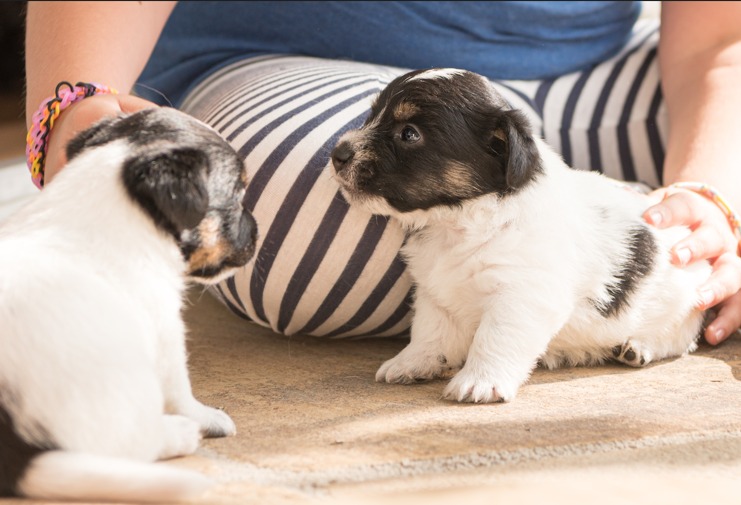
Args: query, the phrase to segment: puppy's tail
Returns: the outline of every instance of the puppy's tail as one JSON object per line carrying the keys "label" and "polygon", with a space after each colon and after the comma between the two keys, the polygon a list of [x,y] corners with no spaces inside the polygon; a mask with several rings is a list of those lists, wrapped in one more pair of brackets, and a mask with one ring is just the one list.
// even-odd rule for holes
{"label": "puppy's tail", "polygon": [[211,481],[205,476],[195,472],[175,468],[164,464],[154,463],[144,463],[80,453],[60,451],[43,452],[32,460],[23,476],[17,483],[17,491],[28,498],[52,500],[139,502],[163,502],[182,501],[194,498],[202,493],[211,485]]}

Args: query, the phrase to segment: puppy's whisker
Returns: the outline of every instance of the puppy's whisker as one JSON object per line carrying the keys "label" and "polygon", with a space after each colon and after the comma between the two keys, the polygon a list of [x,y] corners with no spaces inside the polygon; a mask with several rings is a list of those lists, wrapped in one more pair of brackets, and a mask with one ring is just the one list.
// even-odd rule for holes
{"label": "puppy's whisker", "polygon": [[200,291],[197,297],[196,298],[198,302],[200,302],[204,296],[209,290],[209,286],[201,285],[199,291]]}

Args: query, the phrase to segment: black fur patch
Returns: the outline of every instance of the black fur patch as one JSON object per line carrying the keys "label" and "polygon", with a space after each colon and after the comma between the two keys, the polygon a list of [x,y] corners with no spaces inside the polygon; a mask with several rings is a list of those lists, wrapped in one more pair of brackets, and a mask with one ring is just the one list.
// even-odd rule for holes
{"label": "black fur patch", "polygon": [[[543,171],[538,150],[532,137],[529,122],[523,114],[510,108],[485,79],[469,71],[448,77],[411,79],[423,71],[415,71],[396,78],[380,94],[371,106],[371,114],[356,136],[339,144],[333,153],[333,162],[338,173],[345,169],[352,170],[356,193],[381,197],[399,211],[406,212],[438,206],[456,206],[466,200],[492,193],[503,195],[514,193],[534,179]],[[408,127],[420,134],[417,142],[405,142],[404,133]],[[394,112],[399,110],[407,111],[401,119]]]}
{"label": "black fur patch", "polygon": [[18,496],[17,483],[23,476],[31,461],[41,453],[49,450],[30,445],[18,436],[15,430],[13,421],[4,406],[0,403],[0,496]]}
{"label": "black fur patch", "polygon": [[[178,143],[202,138],[201,132],[194,131],[192,127],[183,119],[174,114],[168,116],[164,123],[160,108],[151,108],[127,116],[123,115],[103,119],[80,133],[67,144],[66,154],[69,161],[87,149],[107,144],[122,139],[133,145],[142,147],[152,144],[154,140],[166,142]],[[219,137],[214,132],[212,142]]]}
{"label": "black fur patch", "polygon": [[208,208],[209,199],[206,184],[208,165],[207,155],[202,151],[195,149],[170,146],[162,151],[151,152],[130,158],[125,163],[122,171],[123,181],[129,195],[145,209],[159,227],[168,231],[177,239],[183,230],[195,227],[204,217]]}
{"label": "black fur patch", "polygon": [[652,271],[658,247],[653,236],[647,227],[639,226],[629,230],[627,239],[629,243],[628,248],[628,256],[625,262],[621,265],[615,277],[616,281],[606,286],[609,298],[600,302],[594,302],[595,307],[603,317],[611,317],[619,313],[621,309],[629,304],[629,297],[635,290],[639,282]]}
{"label": "black fur patch", "polygon": [[231,254],[224,258],[224,266],[241,266],[253,255],[257,224],[241,200],[246,185],[243,162],[236,151],[215,131],[190,116],[174,109],[156,107],[131,114],[104,119],[82,132],[68,144],[67,155],[70,160],[89,149],[99,147],[117,141],[124,141],[129,148],[130,155],[123,162],[121,169],[122,183],[131,199],[150,216],[157,227],[173,236],[186,257],[201,246],[196,233],[191,234],[191,243],[184,243],[184,230],[196,230],[198,225],[211,210],[222,217],[221,236],[231,249]]}
{"label": "black fur patch", "polygon": [[140,204],[152,217],[157,225],[177,238],[183,230],[195,226],[203,217],[208,207],[208,194],[205,183],[209,167],[209,153],[216,151],[225,143],[216,133],[202,128],[194,128],[181,113],[168,113],[166,109],[150,108],[128,116],[124,115],[104,119],[79,134],[68,143],[66,156],[71,160],[86,150],[116,141],[123,140],[134,147],[132,157],[125,161],[123,169],[124,184],[131,197]]}

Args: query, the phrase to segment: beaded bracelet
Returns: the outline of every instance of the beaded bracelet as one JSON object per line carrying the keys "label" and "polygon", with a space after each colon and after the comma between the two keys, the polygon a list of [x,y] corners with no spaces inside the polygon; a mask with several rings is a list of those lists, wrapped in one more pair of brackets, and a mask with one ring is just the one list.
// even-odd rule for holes
{"label": "beaded bracelet", "polygon": [[715,188],[707,184],[695,182],[679,182],[670,185],[669,188],[684,189],[695,192],[707,198],[717,205],[725,215],[739,243],[737,253],[741,257],[741,220],[736,212],[732,209],[730,205],[720,194]]}
{"label": "beaded bracelet", "polygon": [[87,97],[100,94],[117,94],[116,90],[99,84],[79,82],[74,85],[62,80],[55,88],[55,95],[44,100],[37,111],[32,117],[31,125],[26,138],[26,152],[27,164],[31,173],[32,181],[40,190],[44,184],[44,166],[49,135],[56,119],[60,113],[72,104]]}

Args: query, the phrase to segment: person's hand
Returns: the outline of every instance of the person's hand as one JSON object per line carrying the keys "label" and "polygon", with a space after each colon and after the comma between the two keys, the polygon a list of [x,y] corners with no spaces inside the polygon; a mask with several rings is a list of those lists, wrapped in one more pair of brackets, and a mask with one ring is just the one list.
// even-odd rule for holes
{"label": "person's hand", "polygon": [[157,107],[155,103],[130,95],[96,95],[82,100],[70,106],[58,116],[50,133],[44,167],[44,181],[47,185],[67,162],[66,155],[66,147],[69,141],[77,134],[103,118],[123,113],[130,113],[150,107]]}
{"label": "person's hand", "polygon": [[643,217],[649,223],[659,228],[681,225],[689,227],[692,233],[672,247],[671,252],[673,263],[679,266],[685,266],[695,261],[708,259],[712,266],[712,274],[705,284],[698,289],[699,307],[704,310],[718,305],[716,317],[707,325],[704,336],[708,343],[715,345],[724,340],[741,326],[741,259],[738,255],[739,243],[725,215],[714,203],[702,195],[686,190],[670,190],[663,188],[653,192],[651,196],[661,201],[646,210]]}

